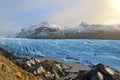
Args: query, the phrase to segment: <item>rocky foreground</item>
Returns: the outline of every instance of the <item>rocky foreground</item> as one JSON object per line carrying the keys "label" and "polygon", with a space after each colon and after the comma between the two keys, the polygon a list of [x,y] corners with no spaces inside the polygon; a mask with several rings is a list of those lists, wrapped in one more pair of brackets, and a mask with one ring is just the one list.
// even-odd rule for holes
{"label": "rocky foreground", "polygon": [[48,59],[44,58],[44,60],[40,58],[25,57],[21,56],[15,56],[11,54],[13,53],[8,52],[5,50],[1,48],[0,49],[0,80],[120,80],[120,73],[112,68],[109,67],[102,64],[99,64],[91,68],[78,64],[72,63],[66,63],[61,61],[57,61],[52,59]]}
{"label": "rocky foreground", "polygon": [[42,80],[42,78],[39,78],[34,75],[33,74],[26,71],[20,68],[16,65],[3,56],[1,54],[0,56],[0,80]]}

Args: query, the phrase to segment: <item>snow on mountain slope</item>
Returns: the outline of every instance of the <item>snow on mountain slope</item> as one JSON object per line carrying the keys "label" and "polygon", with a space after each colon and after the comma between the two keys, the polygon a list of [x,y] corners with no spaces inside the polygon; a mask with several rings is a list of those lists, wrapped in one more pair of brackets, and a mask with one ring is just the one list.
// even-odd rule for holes
{"label": "snow on mountain slope", "polygon": [[80,22],[82,23],[79,25],[80,30],[88,32],[86,31],[99,31],[100,30],[105,31],[109,31],[114,32],[115,30],[119,30],[120,32],[120,25],[104,25],[98,24],[90,25],[84,22]]}
{"label": "snow on mountain slope", "polygon": [[21,28],[21,32],[15,37],[22,38],[90,38],[94,39],[92,38],[105,39],[120,39],[120,25],[97,25],[99,24],[94,25],[90,25],[84,22],[80,22],[82,23],[78,26],[72,27],[65,27],[54,24],[49,24],[46,22],[42,22],[41,24],[37,25],[33,25],[29,27],[22,29]]}
{"label": "snow on mountain slope", "polygon": [[39,35],[44,36],[48,34],[50,32],[57,32],[61,27],[61,26],[54,24],[49,24],[46,22],[42,22],[41,24],[37,25],[33,25],[29,27],[22,29],[21,28],[21,32],[16,36],[19,37],[32,37],[33,35],[33,37],[38,35],[39,37]]}
{"label": "snow on mountain slope", "polygon": [[120,40],[96,40],[78,39],[64,39],[60,40],[58,39],[54,40],[50,39],[23,39],[17,38],[19,39],[13,38],[1,38],[0,41],[0,47],[1,47],[15,54],[16,55],[33,56],[31,57],[35,56],[36,57],[41,56],[53,58],[70,62],[74,62],[81,63],[87,65],[102,63],[110,66],[116,68],[120,68]]}

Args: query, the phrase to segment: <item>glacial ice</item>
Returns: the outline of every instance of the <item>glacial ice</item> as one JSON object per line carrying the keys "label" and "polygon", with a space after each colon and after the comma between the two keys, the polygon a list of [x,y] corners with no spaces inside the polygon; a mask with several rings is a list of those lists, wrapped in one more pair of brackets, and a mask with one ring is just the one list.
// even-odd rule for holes
{"label": "glacial ice", "polygon": [[115,68],[120,68],[120,40],[105,40],[83,39],[60,39],[62,40],[56,39],[29,39],[11,38],[0,38],[0,47],[1,47],[9,51],[10,52],[14,53],[14,55],[32,56],[37,57],[41,56],[53,58],[60,60],[64,60],[64,61],[80,63],[87,65],[86,61],[91,63],[94,64],[102,63]]}

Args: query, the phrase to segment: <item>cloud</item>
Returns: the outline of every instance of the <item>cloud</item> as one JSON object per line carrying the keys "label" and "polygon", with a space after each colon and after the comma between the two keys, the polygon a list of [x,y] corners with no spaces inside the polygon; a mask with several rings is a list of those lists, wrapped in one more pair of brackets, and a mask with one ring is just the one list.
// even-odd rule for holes
{"label": "cloud", "polygon": [[15,11],[20,12],[25,12],[29,11],[42,7],[46,6],[52,3],[53,3],[54,0],[22,0],[18,1],[14,0],[3,0],[2,2],[1,0],[1,4],[0,7],[10,11],[14,11],[17,12]]}
{"label": "cloud", "polygon": [[[91,0],[93,1],[89,0],[73,0],[75,1],[71,0],[63,0],[65,1],[61,1],[61,5],[62,4],[65,6],[61,9],[59,9],[48,14],[46,18],[49,21],[57,23],[64,25],[74,25],[78,24],[82,21],[87,21],[89,23],[104,23],[109,20],[114,19],[115,14],[116,14],[112,6],[111,7],[111,3],[109,3],[113,0]],[[116,16],[115,18],[117,18]]]}
{"label": "cloud", "polygon": [[[39,18],[39,20],[42,21],[42,19],[48,21],[63,25],[74,25],[80,23],[82,21],[87,21],[89,23],[104,23],[112,19],[113,19],[117,18],[118,21],[117,15],[116,17],[115,12],[113,8],[114,7],[111,7],[113,0],[91,0],[93,1],[87,0],[41,0],[23,0],[19,1],[13,0],[7,1],[9,0],[4,0],[3,3],[2,7],[7,10],[11,11],[11,10],[15,12],[16,14],[16,15],[20,13],[25,15],[28,14],[30,14],[32,15],[29,17],[35,16],[35,14],[32,14],[31,13],[35,12],[36,9],[37,18],[38,16]],[[42,11],[45,11],[46,7],[47,8],[49,12],[47,12],[42,14],[41,15]],[[60,8],[54,8],[58,6],[55,5],[59,5]],[[8,4],[7,6],[4,4]],[[41,14],[37,14],[38,12]],[[51,7],[52,5],[52,9]]]}
{"label": "cloud", "polygon": [[17,23],[16,23],[12,21],[7,19],[4,15],[0,14],[0,37],[4,37],[9,35],[12,34],[19,32],[20,28],[21,27],[18,27]]}
{"label": "cloud", "polygon": [[120,22],[120,13],[118,13],[115,11],[115,7],[112,6],[112,4],[114,0],[77,0],[19,0],[21,1],[15,0],[0,0],[0,21],[0,34],[6,34],[11,32],[12,33],[18,31],[21,27],[19,26],[28,26],[34,24],[38,24],[42,21],[47,21],[50,23],[55,23],[60,25],[71,26],[79,25],[81,21],[85,21],[91,24],[92,23],[109,24],[116,23]]}

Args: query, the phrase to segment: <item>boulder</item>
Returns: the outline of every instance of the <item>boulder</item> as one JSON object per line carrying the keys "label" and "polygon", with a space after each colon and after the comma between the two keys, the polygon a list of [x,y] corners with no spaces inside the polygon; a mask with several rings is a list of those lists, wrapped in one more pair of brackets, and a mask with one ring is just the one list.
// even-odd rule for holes
{"label": "boulder", "polygon": [[120,73],[114,69],[110,67],[100,63],[100,64],[97,65],[92,68],[92,69],[81,74],[78,74],[78,77],[75,79],[80,80],[120,80]]}

